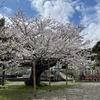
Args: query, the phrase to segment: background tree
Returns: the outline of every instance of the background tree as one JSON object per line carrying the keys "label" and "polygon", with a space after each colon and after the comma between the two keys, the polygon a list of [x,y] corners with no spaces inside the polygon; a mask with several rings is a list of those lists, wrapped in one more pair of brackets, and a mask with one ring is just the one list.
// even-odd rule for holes
{"label": "background tree", "polygon": [[4,85],[4,79],[5,75],[3,74],[5,74],[5,70],[7,70],[4,68],[9,67],[16,66],[16,64],[19,64],[17,63],[16,62],[15,58],[16,60],[15,51],[14,53],[12,46],[13,48],[13,40],[11,34],[9,34],[7,30],[8,30],[9,27],[7,26],[9,26],[7,22],[5,25],[5,21],[6,21],[4,17],[3,16],[0,20],[0,64],[3,68],[3,73],[2,78],[3,76],[2,81],[2,85]]}
{"label": "background tree", "polygon": [[92,47],[92,52],[98,54],[94,56],[93,55],[93,60],[97,61],[96,62],[96,66],[100,66],[100,42],[99,40],[93,48]]}
{"label": "background tree", "polygon": [[[4,24],[5,24],[5,19],[3,18],[0,19],[0,35],[2,33],[3,30],[2,29],[4,27]],[[4,85],[4,77],[5,77],[5,66],[4,65],[0,64],[0,67],[2,67],[2,85]],[[0,37],[0,42],[5,40],[2,37]],[[1,50],[0,51],[1,51],[0,53],[0,56],[1,56],[1,52],[2,52]],[[0,57],[0,58],[2,58]]]}
{"label": "background tree", "polygon": [[11,55],[11,51],[10,44],[11,46],[10,38],[5,32],[6,29],[5,24],[5,18],[4,17],[0,19],[0,65],[1,65],[3,69],[2,74],[2,85],[4,85],[5,69],[6,67],[11,65],[9,64],[13,62],[11,60],[13,56]]}
{"label": "background tree", "polygon": [[96,46],[95,44],[92,50],[94,53],[99,53],[100,51],[100,42],[99,40],[96,44]]}

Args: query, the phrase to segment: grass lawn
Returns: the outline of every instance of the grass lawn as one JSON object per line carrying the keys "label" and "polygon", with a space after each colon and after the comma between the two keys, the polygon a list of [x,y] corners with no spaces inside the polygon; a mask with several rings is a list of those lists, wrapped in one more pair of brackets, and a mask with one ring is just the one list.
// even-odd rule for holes
{"label": "grass lawn", "polygon": [[[7,82],[5,85],[5,87],[0,87],[0,100],[35,100],[31,98],[33,98],[33,87],[29,86],[30,87],[26,87],[24,84],[24,82]],[[52,82],[54,83],[50,83],[52,84],[51,88],[52,92],[54,90],[62,89],[66,89],[73,86],[78,85],[78,83],[69,82],[67,87],[65,84],[65,82]],[[41,90],[43,90],[44,92],[44,90],[48,91],[49,89],[48,82],[44,83],[43,81],[39,87],[37,87],[37,92]]]}

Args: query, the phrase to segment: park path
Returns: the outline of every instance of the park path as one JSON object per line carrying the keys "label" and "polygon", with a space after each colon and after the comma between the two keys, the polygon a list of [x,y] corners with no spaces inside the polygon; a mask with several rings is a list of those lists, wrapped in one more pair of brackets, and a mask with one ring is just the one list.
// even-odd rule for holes
{"label": "park path", "polygon": [[32,100],[100,100],[100,82],[96,83],[97,82],[88,82],[84,83],[86,82],[81,82],[80,85],[71,87],[67,89],[63,90],[54,90],[50,92],[48,91],[40,91],[37,93],[37,97]]}

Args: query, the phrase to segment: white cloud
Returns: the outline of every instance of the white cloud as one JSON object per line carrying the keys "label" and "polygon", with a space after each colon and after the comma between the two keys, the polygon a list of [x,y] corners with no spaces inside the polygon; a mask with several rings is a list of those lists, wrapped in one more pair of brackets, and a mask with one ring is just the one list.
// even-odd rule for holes
{"label": "white cloud", "polygon": [[69,22],[69,18],[73,16],[71,15],[73,15],[75,11],[74,6],[76,4],[77,0],[73,2],[72,0],[30,0],[31,2],[31,6],[36,9],[39,13],[40,14],[46,17],[50,15],[52,17],[59,21],[64,22]]}
{"label": "white cloud", "polygon": [[96,7],[95,5],[96,15],[96,19],[100,24],[100,0],[99,3]]}
{"label": "white cloud", "polygon": [[76,6],[75,10],[76,9],[78,11],[82,10],[81,9],[80,6]]}
{"label": "white cloud", "polygon": [[79,15],[81,20],[80,23],[81,24],[86,27],[83,31],[84,33],[88,33],[85,37],[85,39],[89,40],[87,39],[93,40],[92,44],[90,45],[93,46],[98,41],[100,41],[100,0],[94,0],[98,3],[94,6],[86,6],[86,2],[84,2],[80,0],[29,0],[31,3],[32,8],[33,8],[39,12],[39,14],[40,14],[46,17],[46,16],[50,16],[49,15],[59,21],[64,22],[69,22],[69,20],[72,16],[74,19],[73,13],[74,15],[75,11],[77,11],[81,13],[81,15]]}
{"label": "white cloud", "polygon": [[9,14],[13,12],[13,10],[7,7],[4,7],[4,11],[7,13],[9,13]]}
{"label": "white cloud", "polygon": [[100,41],[100,24],[90,23],[92,24],[88,24],[90,25],[86,27],[82,32],[83,33],[87,33],[89,34],[85,35],[85,39],[88,40],[88,39],[93,40],[91,44],[90,43],[90,47],[92,47],[98,42],[96,41]]}
{"label": "white cloud", "polygon": [[84,31],[82,32],[87,33],[89,34],[85,36],[85,39],[88,39],[93,40],[93,43],[90,45],[93,46],[99,41],[100,41],[100,1],[98,1],[97,5],[96,5],[93,7],[86,7],[88,8],[83,7],[81,10],[83,19],[81,20],[81,24],[85,26],[86,27]]}
{"label": "white cloud", "polygon": [[76,5],[75,9],[78,11],[81,11],[83,9],[84,3],[80,2],[79,1]]}

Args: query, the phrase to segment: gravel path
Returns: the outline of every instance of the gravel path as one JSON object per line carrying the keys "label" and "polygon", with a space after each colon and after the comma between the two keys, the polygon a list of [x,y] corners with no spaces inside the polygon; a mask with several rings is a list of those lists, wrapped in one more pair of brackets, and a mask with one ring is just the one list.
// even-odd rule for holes
{"label": "gravel path", "polygon": [[62,90],[54,90],[50,92],[48,91],[43,91],[43,90],[38,92],[37,95],[37,97],[32,100],[100,100],[100,83],[98,82],[99,83],[93,82],[89,82],[91,83],[87,82],[85,83],[80,83],[80,85],[79,86],[75,86],[68,89]]}

